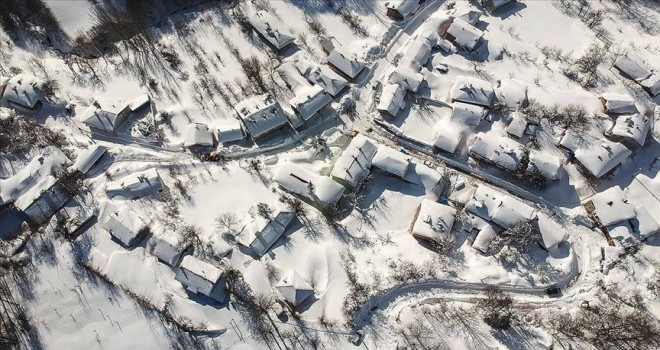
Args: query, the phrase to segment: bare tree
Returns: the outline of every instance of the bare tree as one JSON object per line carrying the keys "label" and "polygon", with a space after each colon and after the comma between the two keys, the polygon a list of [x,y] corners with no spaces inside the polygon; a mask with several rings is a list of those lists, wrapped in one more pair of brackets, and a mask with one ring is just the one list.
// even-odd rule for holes
{"label": "bare tree", "polygon": [[477,304],[482,307],[484,311],[484,322],[495,329],[504,330],[511,328],[511,323],[513,316],[513,299],[498,288],[493,287],[486,290],[485,295],[485,299],[479,300],[481,301]]}

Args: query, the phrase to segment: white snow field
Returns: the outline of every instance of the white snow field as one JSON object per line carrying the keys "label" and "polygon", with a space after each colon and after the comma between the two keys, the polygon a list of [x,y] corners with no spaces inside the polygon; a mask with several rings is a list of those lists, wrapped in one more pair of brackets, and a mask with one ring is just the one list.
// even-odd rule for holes
{"label": "white snow field", "polygon": [[660,3],[656,0],[583,1],[579,0],[389,0],[166,0],[162,1],[4,0],[0,9],[0,349],[660,349],[660,88]]}

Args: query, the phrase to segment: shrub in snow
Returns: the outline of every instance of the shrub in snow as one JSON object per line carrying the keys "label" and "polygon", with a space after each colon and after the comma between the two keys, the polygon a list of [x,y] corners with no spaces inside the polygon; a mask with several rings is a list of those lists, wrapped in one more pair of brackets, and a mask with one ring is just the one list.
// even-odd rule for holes
{"label": "shrub in snow", "polygon": [[478,305],[483,308],[484,316],[484,322],[495,329],[502,330],[510,329],[513,316],[513,300],[509,295],[497,288],[493,287],[486,290],[485,294],[486,298],[479,301]]}

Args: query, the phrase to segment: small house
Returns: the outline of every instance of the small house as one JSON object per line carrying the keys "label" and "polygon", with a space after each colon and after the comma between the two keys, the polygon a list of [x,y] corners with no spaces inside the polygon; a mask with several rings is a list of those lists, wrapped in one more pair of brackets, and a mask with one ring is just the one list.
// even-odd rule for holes
{"label": "small house", "polygon": [[192,256],[188,255],[183,258],[174,278],[184,285],[189,292],[203,295],[214,299],[220,302],[224,301],[226,296],[225,291],[225,280],[221,278],[224,271],[206,262],[200,260]]}
{"label": "small house", "polygon": [[251,97],[237,104],[234,108],[248,133],[254,140],[261,138],[287,125],[288,120],[278,101],[268,93]]}
{"label": "small house", "polygon": [[348,85],[348,81],[333,70],[325,66],[320,66],[310,61],[302,59],[297,59],[295,63],[297,69],[306,79],[312,83],[322,87],[330,96],[335,97],[341,93]]}
{"label": "small house", "polygon": [[398,84],[404,89],[413,93],[417,92],[420,86],[424,79],[424,75],[413,70],[413,68],[407,67],[397,66],[390,75],[389,79],[389,83],[394,84]]}
{"label": "small house", "polygon": [[584,202],[583,205],[587,211],[597,219],[602,226],[607,226],[621,222],[621,221],[633,219],[636,215],[634,206],[625,199],[623,190],[618,186],[614,186],[604,191],[596,194]]}
{"label": "small house", "polygon": [[340,198],[345,190],[345,187],[332,180],[332,178],[313,173],[292,162],[287,161],[279,165],[276,171],[273,179],[280,187],[289,192],[299,196],[308,202],[318,207],[323,208],[334,205]]}
{"label": "small house", "polygon": [[122,197],[128,199],[135,199],[160,192],[164,187],[163,183],[155,167],[147,170],[133,173],[117,180],[106,183],[106,193],[110,198],[117,197]]}
{"label": "small house", "polygon": [[501,205],[504,195],[503,193],[489,186],[482,184],[480,184],[477,188],[472,197],[466,204],[464,209],[486,220],[490,221],[496,210]]}
{"label": "small house", "polygon": [[453,120],[442,120],[435,126],[436,136],[434,142],[434,146],[437,148],[450,153],[456,153],[459,146],[464,142],[465,136],[465,126]]}
{"label": "small house", "polygon": [[620,143],[612,142],[604,138],[591,145],[582,145],[574,151],[575,158],[593,177],[599,178],[609,173],[632,154],[632,151]]}
{"label": "small house", "polygon": [[339,74],[343,76],[348,80],[351,81],[356,78],[365,67],[365,63],[358,60],[358,59],[355,55],[350,53],[344,48],[340,46],[336,46],[329,54],[327,60],[328,64]]}
{"label": "small house", "polygon": [[513,138],[517,140],[521,139],[525,135],[529,122],[525,117],[515,111],[512,115],[511,120],[506,130],[507,134]]}
{"label": "small house", "polygon": [[481,106],[488,108],[492,106],[495,94],[492,86],[489,82],[473,77],[459,76],[451,88],[450,93],[450,97],[452,101],[458,101]]}
{"label": "small house", "polygon": [[184,141],[183,143],[184,147],[191,149],[196,149],[202,147],[212,147],[214,143],[213,135],[206,124],[198,123],[191,123],[186,126],[184,133]]}
{"label": "small house", "polygon": [[498,11],[509,5],[515,4],[514,3],[518,0],[481,0],[481,3],[488,12],[492,14],[493,13]]}
{"label": "small house", "polygon": [[493,211],[491,218],[492,222],[504,228],[509,228],[519,223],[531,221],[535,216],[536,210],[531,206],[516,198],[509,195],[503,195],[500,205]]}
{"label": "small house", "polygon": [[651,127],[651,118],[642,113],[634,113],[636,114],[618,116],[615,123],[610,132],[612,138],[617,141],[629,146],[631,148],[639,147],[644,145]]}
{"label": "small house", "polygon": [[353,138],[348,146],[336,161],[330,175],[334,180],[350,189],[354,189],[368,176],[372,164],[372,160],[377,150],[376,143],[370,139],[362,135],[358,135]]}
{"label": "small house", "polygon": [[638,112],[633,97],[627,94],[615,93],[603,93],[602,97],[599,98],[603,107],[603,111],[606,113],[615,114],[630,114]]}
{"label": "small house", "polygon": [[406,104],[404,99],[405,95],[405,90],[398,84],[386,84],[383,88],[380,96],[378,104],[377,109],[381,114],[392,117],[396,117],[399,112],[405,108]]}
{"label": "small house", "polygon": [[639,83],[653,98],[660,96],[660,74],[654,72],[651,76]]}
{"label": "small house", "polygon": [[116,205],[106,201],[99,219],[100,224],[109,234],[126,247],[130,248],[143,238],[149,231],[149,222],[139,215],[127,205]]}
{"label": "small house", "polygon": [[216,137],[219,143],[224,144],[239,141],[245,139],[245,135],[243,130],[241,127],[240,121],[236,120],[231,120],[217,125],[216,132]]}
{"label": "small house", "polygon": [[491,133],[479,133],[469,150],[470,156],[492,164],[505,170],[514,171],[518,169],[524,154],[522,145],[515,141],[508,138],[499,136]]}
{"label": "small house", "polygon": [[75,162],[69,169],[73,171],[78,172],[81,174],[86,174],[100,159],[107,151],[107,147],[95,144],[90,146],[79,154]]}
{"label": "small house", "polygon": [[279,282],[275,286],[275,287],[288,303],[294,306],[294,307],[299,305],[309,298],[314,295],[314,290],[309,283],[302,278],[296,271],[295,269],[288,269],[283,275]]}
{"label": "small house", "polygon": [[409,43],[400,50],[402,57],[400,58],[397,66],[402,67],[407,67],[412,69],[416,72],[419,72],[421,68],[425,66],[429,59],[433,48],[437,44],[436,38],[432,36],[416,35]]}
{"label": "small house", "polygon": [[237,241],[243,246],[251,248],[254,253],[260,257],[264,255],[282,235],[295,216],[294,213],[287,211],[278,211],[269,217],[265,217],[259,212],[257,207],[253,206],[248,212],[248,217],[244,227],[241,230],[237,237]]}
{"label": "small house", "polygon": [[430,241],[439,241],[442,237],[450,234],[455,220],[456,210],[446,205],[426,199],[424,198],[418,207],[410,228],[410,232],[414,237]]}
{"label": "small house", "polygon": [[168,265],[174,267],[178,265],[185,254],[192,251],[192,244],[186,243],[180,234],[172,233],[165,233],[163,234],[159,234],[153,237],[149,242],[147,246],[147,251],[159,260]]}
{"label": "small house", "polygon": [[482,106],[465,103],[457,101],[453,103],[452,109],[451,120],[455,122],[473,127],[477,127],[481,122],[488,114],[488,109],[482,107]]}
{"label": "small house", "polygon": [[34,113],[39,111],[42,107],[45,100],[44,94],[42,90],[45,82],[33,76],[25,74],[19,74],[11,78],[1,78],[3,83],[0,86],[0,106],[9,107],[27,113]]}
{"label": "small house", "polygon": [[529,151],[529,162],[526,171],[527,173],[538,174],[549,180],[558,180],[561,176],[562,163],[560,158],[545,152],[534,150]]}
{"label": "small house", "polygon": [[319,110],[332,101],[332,97],[320,86],[310,84],[308,80],[301,74],[293,63],[284,63],[278,70],[279,74],[295,95],[289,102],[296,113],[303,121],[297,122],[292,121],[293,126],[297,127],[315,115]]}
{"label": "small house", "polygon": [[484,34],[481,30],[477,28],[460,18],[454,18],[451,24],[445,33],[443,37],[445,39],[457,46],[468,51],[474,51],[479,44]]}
{"label": "small house", "polygon": [[112,112],[101,109],[95,106],[91,106],[84,108],[80,113],[76,113],[76,118],[81,122],[96,130],[111,132],[115,132],[119,126],[123,123],[124,120],[119,120],[117,114]]}
{"label": "small house", "polygon": [[407,19],[413,15],[418,9],[420,5],[421,0],[389,0],[385,3],[386,11],[386,15],[391,18],[395,20],[403,20]]}
{"label": "small house", "polygon": [[382,145],[380,145],[372,161],[372,166],[377,169],[378,169],[387,174],[403,179],[405,176],[410,166],[410,162],[404,154],[389,147]]}
{"label": "small house", "polygon": [[263,11],[258,11],[248,18],[248,20],[251,25],[265,41],[269,46],[277,51],[281,51],[295,41],[295,36],[288,31],[278,20],[268,13]]}
{"label": "small house", "polygon": [[656,215],[660,212],[660,201],[657,199],[660,198],[660,177],[657,172],[651,172],[649,173],[640,173],[635,176],[633,180],[624,191],[624,195],[628,202],[634,205],[637,218],[632,221],[633,226],[641,239],[645,239],[654,234],[660,232],[660,216]]}
{"label": "small house", "polygon": [[629,54],[619,57],[614,63],[614,67],[622,73],[626,77],[640,83],[650,77],[652,74],[651,70],[647,68],[642,59],[637,56],[633,54]]}
{"label": "small house", "polygon": [[472,244],[472,247],[477,250],[484,254],[488,254],[491,242],[495,239],[497,233],[495,229],[492,225],[487,224],[482,227],[477,234]]}
{"label": "small house", "polygon": [[498,84],[495,90],[497,100],[505,109],[512,110],[516,110],[519,108],[528,106],[528,87],[526,83],[517,79],[503,79],[498,81]]}
{"label": "small house", "polygon": [[537,215],[537,219],[533,223],[539,232],[541,236],[540,243],[544,249],[549,250],[555,247],[560,243],[566,240],[566,232],[563,226],[546,214],[538,211]]}

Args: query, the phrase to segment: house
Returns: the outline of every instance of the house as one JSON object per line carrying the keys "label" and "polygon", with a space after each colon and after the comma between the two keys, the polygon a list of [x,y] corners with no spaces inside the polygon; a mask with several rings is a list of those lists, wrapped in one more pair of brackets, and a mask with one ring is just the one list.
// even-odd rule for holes
{"label": "house", "polygon": [[397,66],[390,75],[389,79],[389,83],[394,84],[398,84],[404,89],[413,93],[416,93],[424,79],[424,77],[422,74],[415,71],[409,67],[405,67]]}
{"label": "house", "polygon": [[391,18],[397,20],[404,20],[408,18],[414,14],[419,8],[420,0],[390,0],[385,3],[386,11],[386,15]]}
{"label": "house", "polygon": [[126,199],[135,199],[159,192],[164,188],[162,181],[155,167],[147,170],[133,173],[117,180],[106,183],[106,193],[110,198],[117,197],[122,197]]}
{"label": "house", "polygon": [[191,123],[186,126],[184,133],[184,139],[183,146],[190,149],[194,149],[202,147],[212,147],[214,143],[213,135],[206,124],[198,123]]}
{"label": "house", "polygon": [[457,13],[456,13],[455,17],[461,19],[474,26],[479,22],[483,12],[479,11],[471,10],[464,10]]}
{"label": "house", "polygon": [[513,171],[517,170],[520,164],[524,154],[522,145],[515,141],[508,138],[499,136],[492,133],[479,133],[469,150],[470,156],[492,164],[506,170]]}
{"label": "house", "polygon": [[309,283],[302,278],[296,271],[296,270],[292,268],[283,273],[282,277],[275,287],[289,304],[293,305],[294,307],[302,303],[310,297],[314,295],[314,290]]}
{"label": "house", "polygon": [[425,66],[429,59],[433,48],[437,44],[436,38],[432,36],[417,35],[412,39],[410,39],[408,44],[403,47],[400,51],[401,57],[398,63],[397,67],[406,67],[410,68],[416,72],[419,72],[421,68]]}
{"label": "house", "polygon": [[493,212],[491,218],[492,222],[504,228],[509,228],[519,223],[531,221],[535,216],[536,210],[531,206],[516,198],[509,195],[502,195],[502,199],[500,204]]}
{"label": "house", "polygon": [[375,155],[372,160],[372,166],[377,169],[378,169],[387,174],[403,179],[405,176],[410,166],[410,162],[406,156],[402,153],[384,145],[380,145]]}
{"label": "house", "polygon": [[248,133],[254,140],[264,137],[270,133],[287,125],[288,120],[278,101],[269,94],[263,94],[254,96],[237,104],[234,108]]}
{"label": "house", "polygon": [[654,98],[658,96],[660,96],[660,74],[654,72],[651,76],[644,80],[640,82],[640,85]]}
{"label": "house", "polygon": [[341,93],[348,85],[348,81],[328,67],[318,65],[310,61],[302,59],[297,59],[295,63],[297,70],[311,83],[322,87],[330,96],[335,97]]}
{"label": "house", "polygon": [[587,211],[597,219],[599,223],[604,226],[608,226],[619,223],[619,222],[632,219],[636,217],[635,208],[627,199],[625,199],[623,190],[618,186],[614,186],[604,191],[596,194],[584,202],[583,205]]}
{"label": "house", "polygon": [[334,205],[340,198],[343,194],[345,187],[337,183],[327,176],[323,176],[311,172],[294,163],[288,161],[279,165],[276,171],[273,179],[279,186],[285,190],[301,197],[315,206],[323,208]]}
{"label": "house", "polygon": [[239,141],[244,139],[245,135],[239,120],[231,120],[217,125],[216,130],[216,137],[219,143],[224,144]]}
{"label": "house", "polygon": [[258,211],[257,206],[253,206],[248,212],[248,218],[245,225],[242,229],[237,237],[237,241],[244,246],[251,248],[254,253],[260,257],[264,255],[282,235],[294,217],[294,213],[287,211],[278,211],[270,217],[264,217]]}
{"label": "house", "polygon": [[386,84],[383,88],[380,96],[378,105],[377,109],[381,114],[392,117],[396,117],[399,112],[405,108],[406,104],[404,99],[405,95],[405,90],[398,84]]}
{"label": "house", "polygon": [[526,171],[527,173],[538,174],[549,180],[558,180],[561,176],[562,163],[559,157],[543,152],[536,150],[531,150],[529,153],[529,162]]}
{"label": "house", "polygon": [[184,255],[192,250],[192,243],[186,243],[184,239],[180,234],[174,233],[163,233],[155,236],[147,243],[147,251],[161,261],[169,266],[176,267],[180,262]]}
{"label": "house", "polygon": [[477,28],[460,18],[454,18],[451,24],[445,33],[442,37],[455,45],[468,51],[473,51],[479,44],[484,34],[481,30]]}
{"label": "house", "polygon": [[139,215],[127,205],[116,205],[110,202],[106,202],[102,210],[99,220],[101,226],[117,240],[126,247],[130,248],[143,238],[149,231],[149,226],[150,222],[143,218]]}
{"label": "house", "polygon": [[200,260],[192,256],[188,255],[183,258],[174,278],[184,285],[189,292],[204,295],[221,302],[226,298],[225,289],[225,280],[221,278],[224,271],[206,262]]}
{"label": "house", "polygon": [[109,132],[115,132],[117,129],[125,120],[118,120],[118,114],[104,110],[94,106],[90,106],[76,114],[76,118],[81,122],[97,130]]}
{"label": "house", "polygon": [[2,84],[0,84],[0,106],[9,107],[27,113],[34,113],[39,111],[42,107],[45,100],[44,94],[42,90],[45,82],[33,76],[25,74],[19,74],[11,78],[2,78]]}
{"label": "house", "polygon": [[634,227],[640,238],[644,239],[660,231],[660,217],[656,214],[660,212],[660,201],[657,199],[660,198],[660,177],[656,171],[649,173],[640,173],[635,176],[633,180],[624,191],[624,197],[635,206],[636,219],[632,221]]}
{"label": "house", "polygon": [[588,143],[580,142],[580,136],[568,131],[560,141],[560,145],[572,151],[577,161],[595,178],[599,178],[607,174],[631,155],[632,151],[627,148],[622,144],[610,141],[604,138]]}
{"label": "house", "polygon": [[492,14],[493,13],[498,11],[503,8],[516,2],[518,0],[481,0],[481,3],[488,12]]}
{"label": "house", "polygon": [[492,85],[486,81],[473,77],[459,76],[451,88],[450,93],[450,97],[452,101],[459,101],[471,104],[483,106],[489,108],[492,106],[495,94]]}
{"label": "house", "polygon": [[354,189],[368,176],[372,164],[372,160],[377,150],[376,143],[367,137],[359,134],[353,138],[348,146],[336,161],[330,175],[334,180],[350,189]]}
{"label": "house", "polygon": [[603,107],[603,111],[606,113],[615,114],[630,114],[638,112],[633,97],[627,94],[615,93],[603,93],[602,97],[599,98]]}
{"label": "house", "polygon": [[263,11],[258,11],[248,18],[248,21],[251,25],[260,35],[266,42],[269,46],[277,51],[281,51],[295,41],[295,36],[291,33],[271,15]]}
{"label": "house", "polygon": [[514,112],[512,115],[511,121],[508,126],[506,130],[507,134],[515,139],[519,139],[523,137],[528,126],[528,120],[523,116],[519,113]]}
{"label": "house", "polygon": [[365,67],[365,63],[359,61],[355,55],[346,51],[343,47],[337,46],[332,50],[328,56],[327,61],[331,68],[332,68],[338,73],[343,76],[348,80],[351,81],[356,78]]}
{"label": "house", "polygon": [[488,114],[488,109],[484,108],[480,106],[467,103],[459,102],[458,101],[453,103],[452,109],[452,113],[450,119],[456,122],[473,127],[477,127],[481,122]]}
{"label": "house", "polygon": [[95,144],[90,146],[81,152],[78,156],[74,164],[68,168],[69,170],[81,173],[82,174],[86,174],[100,159],[107,151],[107,147]]}
{"label": "house", "polygon": [[58,181],[54,175],[49,175],[33,186],[19,198],[14,203],[14,207],[22,212],[23,216],[28,224],[34,227],[38,226],[44,223],[54,214],[61,209],[70,198],[70,195],[56,185]]}
{"label": "house", "polygon": [[435,202],[424,198],[418,207],[410,228],[410,232],[414,237],[430,241],[438,241],[445,236],[450,234],[455,220],[456,210],[446,205]]}
{"label": "house", "polygon": [[611,136],[615,141],[619,141],[624,144],[629,146],[631,149],[639,146],[644,146],[648,134],[651,128],[651,118],[642,113],[636,113],[631,115],[624,115],[618,116],[615,123],[610,132]]}
{"label": "house", "polygon": [[482,227],[477,234],[472,244],[472,247],[477,250],[484,254],[488,254],[491,242],[494,240],[497,235],[495,228],[491,225],[486,224]]}
{"label": "house", "polygon": [[562,226],[555,220],[543,212],[537,212],[536,219],[533,223],[535,227],[541,235],[540,243],[545,250],[550,250],[557,246],[560,243],[566,240],[566,232]]}
{"label": "house", "polygon": [[442,120],[435,126],[436,136],[434,142],[434,146],[444,151],[451,153],[455,153],[460,145],[464,142],[466,132],[465,131],[466,126],[453,120]]}
{"label": "house", "polygon": [[641,58],[633,54],[628,54],[620,57],[615,61],[613,66],[618,70],[626,77],[640,83],[650,77],[652,74],[651,70],[646,67]]}
{"label": "house", "polygon": [[[292,63],[283,63],[278,70],[279,74],[295,95],[289,102],[291,106],[303,122],[308,120],[318,112],[319,110],[332,101],[332,97],[326,93],[322,87],[310,84],[301,74]],[[294,127],[300,126],[294,124]]]}
{"label": "house", "polygon": [[503,79],[498,81],[498,84],[495,90],[497,100],[505,109],[512,110],[516,110],[519,108],[528,106],[528,87],[526,83],[517,79]]}
{"label": "house", "polygon": [[490,221],[497,208],[501,205],[503,194],[491,187],[483,184],[480,184],[477,188],[472,197],[466,204],[464,209],[486,220]]}

